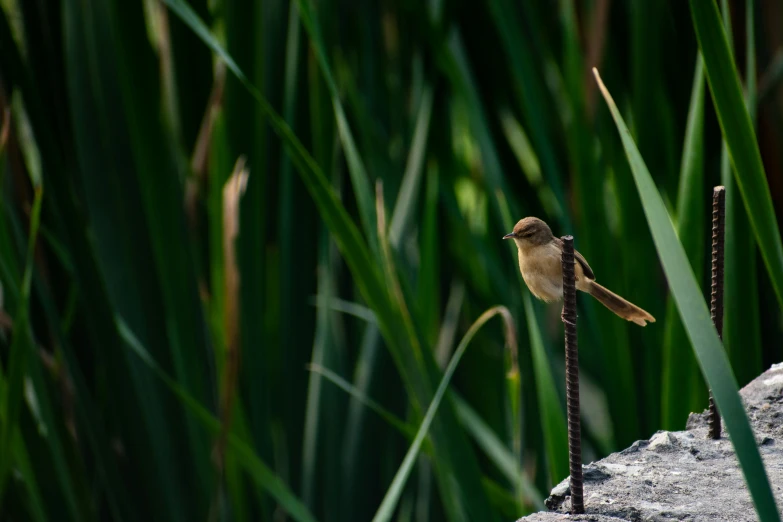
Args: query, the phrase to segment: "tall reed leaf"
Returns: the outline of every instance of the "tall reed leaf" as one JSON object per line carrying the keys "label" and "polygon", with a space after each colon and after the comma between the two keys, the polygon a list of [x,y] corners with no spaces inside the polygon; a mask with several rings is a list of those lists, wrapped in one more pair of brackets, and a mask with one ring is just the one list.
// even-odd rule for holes
{"label": "tall reed leaf", "polygon": [[705,68],[717,115],[729,152],[736,179],[760,249],[779,303],[783,308],[783,246],[756,137],[744,100],[738,74],[716,4],[712,1],[691,0],[690,5],[694,27],[705,64]]}
{"label": "tall reed leaf", "polygon": [[704,375],[714,395],[725,422],[757,511],[762,521],[780,521],[779,516],[764,467],[744,408],[738,393],[738,387],[727,357],[711,320],[707,306],[691,269],[684,249],[677,236],[661,197],[621,115],[608,91],[601,80],[598,72],[594,67],[593,72],[619,131],[648,223],[674,299]]}

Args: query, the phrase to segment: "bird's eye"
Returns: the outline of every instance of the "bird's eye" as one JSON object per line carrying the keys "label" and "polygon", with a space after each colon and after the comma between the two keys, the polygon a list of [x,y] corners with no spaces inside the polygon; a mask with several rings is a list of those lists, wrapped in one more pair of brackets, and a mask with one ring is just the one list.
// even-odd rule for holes
{"label": "bird's eye", "polygon": [[520,237],[524,238],[528,238],[532,236],[533,235],[533,231],[527,231],[529,232],[524,232],[519,234]]}

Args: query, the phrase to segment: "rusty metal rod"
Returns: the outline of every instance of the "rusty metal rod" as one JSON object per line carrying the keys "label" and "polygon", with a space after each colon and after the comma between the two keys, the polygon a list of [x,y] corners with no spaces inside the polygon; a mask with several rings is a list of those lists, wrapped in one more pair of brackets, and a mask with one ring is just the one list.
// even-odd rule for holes
{"label": "rusty metal rod", "polygon": [[[725,207],[725,188],[721,186],[716,186],[713,192],[712,223],[711,298],[711,317],[719,336],[722,340],[724,307],[723,302],[724,272]],[[721,434],[721,418],[710,389],[709,398],[709,437],[713,439],[719,439]]]}
{"label": "rusty metal rod", "polygon": [[577,322],[575,277],[574,268],[575,262],[573,240],[573,236],[563,236],[563,252],[561,257],[563,272],[563,290],[564,304],[561,318],[564,322],[565,340],[566,388],[570,478],[570,484],[572,508],[572,513],[577,514],[584,513],[582,456],[581,451],[581,438],[579,392]]}

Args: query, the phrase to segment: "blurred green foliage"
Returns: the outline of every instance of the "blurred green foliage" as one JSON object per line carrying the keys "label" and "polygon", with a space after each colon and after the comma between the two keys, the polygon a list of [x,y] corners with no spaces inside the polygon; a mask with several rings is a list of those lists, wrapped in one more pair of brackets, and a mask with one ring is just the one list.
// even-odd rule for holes
{"label": "blurred green foliage", "polygon": [[[625,323],[584,295],[579,298],[585,463],[665,429],[683,429],[688,413],[707,407],[707,389],[671,296],[620,139],[589,70],[597,65],[637,143],[705,295],[709,295],[710,195],[718,183],[727,187],[725,347],[740,387],[783,356],[778,237],[782,203],[783,91],[780,87],[783,4],[721,2],[737,66],[720,72],[710,35],[698,34],[687,2],[516,2],[287,0],[159,0],[99,2],[0,0],[0,178],[3,190],[0,217],[0,520],[370,520],[390,491],[394,520],[510,520],[541,507],[541,498],[567,474],[561,310],[533,300],[519,277],[514,246],[500,240],[513,222],[529,214],[547,220],[556,235],[571,234],[601,283],[652,313],[658,321],[643,328]],[[460,341],[483,312],[499,304],[510,312],[517,331],[506,336],[497,319],[472,334],[406,482],[389,490]],[[244,171],[244,191],[225,192],[226,182]],[[735,72],[751,119],[744,121]]]}

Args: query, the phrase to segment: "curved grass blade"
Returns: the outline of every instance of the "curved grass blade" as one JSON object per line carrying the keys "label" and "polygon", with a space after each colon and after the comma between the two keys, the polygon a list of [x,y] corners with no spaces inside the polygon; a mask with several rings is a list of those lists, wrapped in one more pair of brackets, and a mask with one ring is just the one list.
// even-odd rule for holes
{"label": "curved grass blade", "polygon": [[757,447],[746,413],[739,395],[737,383],[710,317],[708,309],[688,262],[685,251],[678,239],[662,199],[621,115],[608,91],[601,80],[598,72],[594,67],[593,72],[614,119],[624,146],[657,250],[673,296],[703,373],[714,395],[725,422],[758,514],[762,521],[780,521],[779,516],[766,472]]}
{"label": "curved grass blade", "polygon": [[775,215],[769,188],[753,126],[744,100],[738,74],[716,4],[712,1],[691,0],[690,5],[694,28],[704,60],[706,73],[718,119],[726,143],[738,186],[779,304],[783,307],[783,244]]}
{"label": "curved grass blade", "polygon": [[453,374],[471,340],[482,326],[492,317],[499,314],[504,319],[506,342],[512,345],[516,344],[513,321],[506,307],[496,306],[484,312],[472,325],[459,344],[447,368],[423,419],[416,436],[393,480],[376,514],[373,518],[373,522],[385,522],[391,520],[397,504],[402,494],[405,483],[416,461],[420,449],[430,427]]}
{"label": "curved grass blade", "polygon": [[370,324],[377,325],[378,321],[373,311],[367,307],[360,304],[342,299],[332,296],[318,294],[311,299],[311,303],[318,307],[322,307],[361,319]]}

